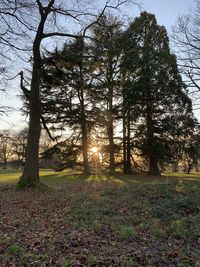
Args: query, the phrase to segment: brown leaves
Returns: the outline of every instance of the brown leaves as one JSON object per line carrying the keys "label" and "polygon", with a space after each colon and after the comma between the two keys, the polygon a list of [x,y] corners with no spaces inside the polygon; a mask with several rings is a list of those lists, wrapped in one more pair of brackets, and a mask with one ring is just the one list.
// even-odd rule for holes
{"label": "brown leaves", "polygon": [[[0,186],[0,266],[28,266],[54,266],[58,267],[69,266],[174,266],[180,263],[186,266],[194,266],[199,267],[199,257],[198,252],[200,248],[199,235],[186,240],[179,234],[177,238],[169,231],[170,224],[161,218],[166,212],[158,213],[164,204],[170,197],[169,192],[158,189],[152,193],[152,188],[131,186],[127,187],[118,187],[114,185],[93,187],[82,181],[73,184],[62,186],[62,190],[48,190],[41,192],[34,190],[28,190],[17,192],[12,188],[5,190]],[[194,221],[193,228],[199,222],[200,213],[192,213],[190,220]],[[178,224],[174,229],[184,235],[186,227]],[[120,229],[126,229],[124,238],[120,240]],[[151,212],[156,212],[161,216],[153,218]],[[176,206],[173,206],[174,216],[181,216],[175,211]],[[184,208],[192,204],[184,200]],[[172,209],[167,201],[167,208]],[[162,193],[162,201],[159,200]],[[178,203],[182,207],[180,202],[181,198]]]}

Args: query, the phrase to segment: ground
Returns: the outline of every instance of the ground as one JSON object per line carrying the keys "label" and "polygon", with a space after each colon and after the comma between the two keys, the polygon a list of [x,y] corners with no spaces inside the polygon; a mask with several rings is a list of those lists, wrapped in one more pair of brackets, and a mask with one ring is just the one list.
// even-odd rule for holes
{"label": "ground", "polygon": [[57,173],[46,171],[41,171],[41,180],[47,187],[17,191],[15,185],[21,173],[14,171],[0,171],[0,266],[17,266],[21,267],[36,266],[40,267],[47,266],[63,267],[72,266],[149,266],[168,267],[172,266],[183,267],[193,266],[200,267],[200,173],[195,173],[188,176],[180,174],[176,177],[169,174],[159,178],[153,178],[143,175],[117,175],[113,177],[99,173],[84,177],[80,172],[68,171]]}

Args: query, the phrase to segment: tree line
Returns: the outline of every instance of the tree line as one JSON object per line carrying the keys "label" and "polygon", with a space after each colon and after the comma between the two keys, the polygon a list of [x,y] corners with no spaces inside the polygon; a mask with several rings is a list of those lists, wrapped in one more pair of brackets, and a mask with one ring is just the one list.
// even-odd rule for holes
{"label": "tree line", "polygon": [[[48,157],[54,154],[58,155],[58,170],[82,162],[85,173],[90,173],[91,147],[97,144],[101,158],[101,164],[107,168],[110,174],[114,174],[117,166],[123,167],[124,173],[130,173],[136,168],[142,169],[137,159],[142,159],[148,167],[147,171],[149,175],[159,175],[166,164],[185,160],[190,168],[198,162],[199,152],[198,142],[199,134],[198,124],[192,112],[192,103],[188,95],[187,86],[182,80],[177,64],[176,56],[170,51],[168,35],[164,27],[158,25],[154,15],[143,12],[126,27],[119,19],[106,10],[116,12],[125,1],[107,1],[100,11],[91,6],[87,12],[84,1],[72,1],[72,6],[61,1],[31,1],[27,4],[24,0],[15,1],[3,0],[0,7],[0,13],[5,31],[0,28],[0,44],[6,52],[5,47],[23,53],[32,51],[32,55],[28,61],[33,65],[30,74],[30,86],[25,82],[23,70],[19,73],[21,78],[20,86],[24,95],[25,110],[29,113],[29,123],[24,170],[19,182],[19,186],[35,186],[39,181],[39,145],[41,125],[55,144],[45,152]],[[63,45],[57,46],[53,51],[47,44],[43,50],[43,43],[50,38],[59,37]],[[67,29],[67,22],[77,26],[78,33],[74,34]],[[36,14],[35,19],[30,19],[29,14]],[[182,45],[186,43],[183,39],[176,38],[177,41],[183,40]],[[187,31],[185,37],[189,41]],[[182,29],[189,24],[184,24]]]}
{"label": "tree line", "polygon": [[[180,161],[188,157],[192,164],[197,163],[198,155],[198,131],[197,122],[192,113],[192,104],[178,69],[175,55],[170,52],[168,36],[165,28],[158,25],[155,16],[143,11],[128,27],[123,28],[121,23],[116,17],[104,15],[90,30],[90,40],[85,40],[81,35],[76,40],[67,42],[61,47],[56,47],[54,51],[45,54],[41,77],[41,114],[45,120],[46,126],[51,129],[51,138],[57,140],[56,144],[45,153],[49,156],[55,153],[59,154],[58,169],[62,169],[79,164],[78,157],[82,157],[84,173],[90,173],[89,155],[91,146],[98,143],[101,156],[101,165],[107,167],[110,174],[114,174],[117,166],[123,167],[124,173],[129,173],[141,167],[137,162],[137,158],[143,158],[148,167],[147,171],[149,175],[159,175],[166,164]],[[60,142],[56,135],[59,130],[71,132],[71,139],[64,132]]]}
{"label": "tree line", "polygon": [[[6,129],[0,130],[0,169],[17,169],[21,170],[23,167],[25,162],[26,152],[25,154],[26,149],[27,139],[28,130],[26,126],[25,128],[21,128],[17,130],[10,129],[8,130]],[[44,130],[41,134],[39,149],[40,153],[40,164],[41,168],[43,166],[47,168],[54,168],[53,161],[49,161],[44,158],[43,155],[44,151],[51,147],[52,144]]]}

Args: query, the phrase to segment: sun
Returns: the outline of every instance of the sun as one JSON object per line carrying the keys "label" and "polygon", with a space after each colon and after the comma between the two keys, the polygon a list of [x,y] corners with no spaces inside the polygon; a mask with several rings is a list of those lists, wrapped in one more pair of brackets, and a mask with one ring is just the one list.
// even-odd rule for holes
{"label": "sun", "polygon": [[94,146],[92,147],[91,148],[91,152],[93,153],[97,153],[98,152],[98,148]]}

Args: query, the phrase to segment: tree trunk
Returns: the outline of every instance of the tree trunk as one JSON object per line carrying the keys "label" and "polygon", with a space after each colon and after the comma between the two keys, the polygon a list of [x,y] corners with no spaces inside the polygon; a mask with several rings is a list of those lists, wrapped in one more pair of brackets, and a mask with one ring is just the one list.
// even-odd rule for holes
{"label": "tree trunk", "polygon": [[152,112],[152,108],[150,100],[150,95],[148,95],[146,101],[146,118],[147,136],[147,152],[149,160],[149,164],[148,175],[160,175],[160,171],[159,170],[157,157],[154,150],[154,138],[153,129]]}
{"label": "tree trunk", "polygon": [[[126,95],[124,87],[123,88],[123,173],[126,174],[128,173],[127,164],[127,106]],[[122,83],[124,83],[124,74],[123,77]]]}
{"label": "tree trunk", "polygon": [[[5,147],[3,144],[3,169],[7,169],[7,144],[6,142]],[[7,138],[6,141],[7,142]]]}
{"label": "tree trunk", "polygon": [[[40,119],[40,96],[39,92],[41,79],[41,75],[42,61],[40,53],[40,47],[43,36],[44,26],[48,13],[47,8],[46,11],[40,9],[41,18],[33,44],[33,65],[31,85],[30,91],[29,106],[30,109],[29,114],[29,126],[27,142],[25,162],[23,172],[18,184],[21,188],[28,187],[35,187],[40,182],[39,175],[39,143],[41,130]],[[50,2],[53,4],[53,1]]]}
{"label": "tree trunk", "polygon": [[158,166],[158,162],[156,158],[153,154],[154,153],[150,154],[149,159],[149,166],[148,175],[153,175],[158,176],[160,175],[160,171]]}
{"label": "tree trunk", "polygon": [[109,147],[109,160],[110,158],[109,165],[109,174],[113,175],[115,173],[115,169],[114,152],[114,148],[113,131],[113,116],[111,112],[109,112],[109,116],[108,129]]}
{"label": "tree trunk", "polygon": [[130,136],[130,110],[128,110],[127,115],[127,173],[131,173],[132,172],[131,163],[131,151]]}
{"label": "tree trunk", "polygon": [[40,109],[39,90],[41,70],[41,68],[40,64],[35,63],[33,67],[31,87],[30,98],[30,110],[29,127],[27,143],[26,151],[26,155],[24,167],[22,176],[20,178],[19,185],[23,187],[32,187],[36,186],[39,182],[39,144],[41,128],[40,123]]}
{"label": "tree trunk", "polygon": [[172,163],[171,166],[172,172],[178,172],[178,163],[176,162],[174,163]]}
{"label": "tree trunk", "polygon": [[124,174],[128,174],[132,172],[131,163],[131,153],[130,136],[130,111],[129,109],[126,113],[126,110],[124,110],[123,115],[123,152],[124,170]]}
{"label": "tree trunk", "polygon": [[83,162],[84,174],[89,174],[90,172],[89,164],[88,159],[88,136],[86,116],[85,107],[84,88],[83,69],[83,60],[84,54],[83,56],[84,50],[84,42],[82,39],[81,56],[80,54],[81,62],[79,68],[80,66],[80,82],[78,90],[78,94],[81,107],[81,121],[82,139],[82,146],[83,158]]}
{"label": "tree trunk", "polygon": [[107,77],[108,87],[108,123],[107,128],[109,143],[109,174],[112,175],[115,173],[115,168],[114,149],[114,145],[113,126],[113,86],[113,64],[112,59],[113,61],[112,55],[109,55],[109,60]]}
{"label": "tree trunk", "polygon": [[185,173],[190,174],[191,171],[193,167],[194,161],[190,161],[192,162],[188,161],[187,172]]}
{"label": "tree trunk", "polygon": [[86,121],[85,123],[83,119],[82,124],[82,146],[83,156],[83,160],[84,174],[89,174],[90,172],[89,164],[88,159],[88,141],[87,134]]}
{"label": "tree trunk", "polygon": [[110,80],[112,78],[109,78],[109,89],[108,104],[108,123],[107,128],[109,143],[109,174],[112,175],[115,173],[115,168],[114,151],[114,145],[113,128],[113,88],[112,83]]}
{"label": "tree trunk", "polygon": [[4,157],[3,165],[3,169],[7,169],[7,158],[5,159]]}
{"label": "tree trunk", "polygon": [[126,116],[125,107],[123,107],[123,170],[124,174],[127,174],[127,142],[126,137],[127,139],[126,134]]}

